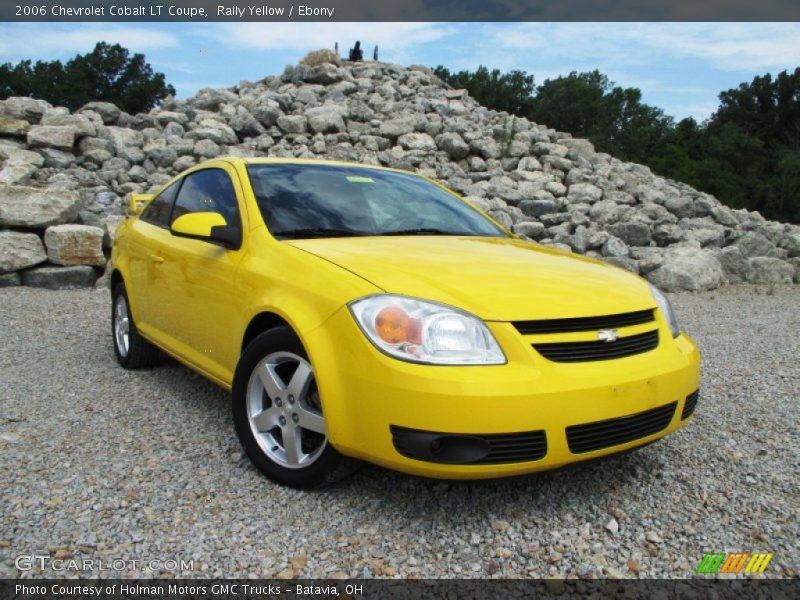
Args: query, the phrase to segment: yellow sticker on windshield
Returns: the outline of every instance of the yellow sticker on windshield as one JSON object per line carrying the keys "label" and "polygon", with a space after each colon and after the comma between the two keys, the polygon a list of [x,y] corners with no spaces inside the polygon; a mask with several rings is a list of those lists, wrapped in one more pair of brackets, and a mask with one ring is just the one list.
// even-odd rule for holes
{"label": "yellow sticker on windshield", "polygon": [[346,178],[349,182],[358,183],[374,183],[373,179],[369,177],[357,176],[347,176]]}

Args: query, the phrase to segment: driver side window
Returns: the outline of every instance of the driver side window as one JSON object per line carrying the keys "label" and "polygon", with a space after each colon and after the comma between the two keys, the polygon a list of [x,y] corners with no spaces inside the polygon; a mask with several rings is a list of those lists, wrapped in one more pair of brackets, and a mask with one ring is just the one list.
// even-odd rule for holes
{"label": "driver side window", "polygon": [[170,224],[182,215],[195,212],[216,212],[222,215],[229,226],[241,228],[241,223],[236,193],[229,175],[224,170],[212,168],[192,173],[185,178],[177,197],[172,213]]}

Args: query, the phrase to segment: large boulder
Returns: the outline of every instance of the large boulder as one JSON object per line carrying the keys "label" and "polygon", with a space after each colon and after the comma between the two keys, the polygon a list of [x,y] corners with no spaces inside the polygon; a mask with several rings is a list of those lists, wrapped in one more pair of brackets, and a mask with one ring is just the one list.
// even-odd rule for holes
{"label": "large boulder", "polygon": [[432,137],[425,133],[407,133],[398,138],[397,142],[404,150],[414,150],[428,152],[436,150],[436,145]]}
{"label": "large boulder", "polygon": [[116,154],[123,157],[126,150],[130,148],[136,148],[141,149],[144,143],[144,139],[143,135],[140,131],[114,126],[110,126],[105,128],[103,133],[110,141]]}
{"label": "large boulder", "polygon": [[73,126],[57,125],[38,125],[31,128],[27,134],[27,142],[30,147],[47,147],[62,150],[72,150],[76,137],[77,130]]}
{"label": "large boulder", "polygon": [[62,265],[103,265],[106,261],[103,251],[104,230],[94,226],[69,224],[52,226],[46,230],[44,239],[47,250],[47,256],[51,263]]}
{"label": "large boulder", "polygon": [[414,131],[416,127],[416,118],[411,116],[405,116],[387,120],[382,122],[379,127],[379,131],[380,135],[391,138],[396,138]]}
{"label": "large boulder", "polygon": [[261,98],[258,103],[253,106],[250,112],[263,126],[270,127],[276,124],[279,117],[283,114],[279,105],[276,101],[265,98]]}
{"label": "large boulder", "polygon": [[547,199],[527,199],[519,202],[518,207],[525,215],[532,217],[538,217],[545,214],[557,213],[561,204],[555,200]]}
{"label": "large boulder", "polygon": [[534,221],[523,221],[515,224],[512,229],[514,233],[526,236],[532,239],[539,239],[543,234],[545,230],[545,226],[542,223]]}
{"label": "large boulder", "polygon": [[103,247],[110,248],[113,244],[117,231],[127,217],[120,215],[110,215],[101,220],[104,232],[103,241]]}
{"label": "large boulder", "polygon": [[308,126],[313,133],[336,133],[344,131],[346,128],[343,117],[343,110],[339,105],[327,104],[322,106],[312,108],[307,110],[305,115],[308,120]]}
{"label": "large boulder", "polygon": [[324,84],[325,85],[335,83],[345,78],[345,70],[331,63],[328,62],[309,68],[302,64],[298,69],[300,78],[304,81],[310,83]]}
{"label": "large boulder", "polygon": [[621,239],[627,244],[631,246],[649,246],[651,239],[651,234],[649,226],[645,223],[639,222],[622,222],[608,228],[612,233]]}
{"label": "large boulder", "polygon": [[748,259],[751,269],[748,279],[749,283],[762,284],[788,284],[793,282],[795,270],[794,266],[790,263],[773,257],[753,257]]}
{"label": "large boulder", "polygon": [[559,139],[558,144],[568,147],[567,157],[573,160],[577,160],[578,158],[591,159],[595,153],[595,149],[592,143],[588,139],[570,138]]}
{"label": "large boulder", "polygon": [[290,134],[300,134],[306,132],[308,125],[308,119],[303,115],[281,115],[276,122],[279,129],[285,133]]}
{"label": "large boulder", "polygon": [[722,266],[726,278],[729,283],[739,283],[750,280],[752,272],[752,267],[747,259],[738,247],[734,246],[729,246],[724,248],[714,251],[714,255]]}
{"label": "large boulder", "polygon": [[800,257],[800,231],[796,231],[786,234],[779,242],[779,247],[785,249],[787,252],[789,257]]}
{"label": "large boulder", "polygon": [[26,121],[30,123],[38,123],[44,114],[51,106],[46,101],[34,99],[29,97],[8,97],[2,104],[2,110],[0,110],[0,114],[16,119]]}
{"label": "large boulder", "polygon": [[17,272],[12,272],[8,273],[0,273],[0,288],[5,287],[13,287],[21,285],[21,275]]}
{"label": "large boulder", "polygon": [[255,137],[264,133],[265,129],[258,119],[254,116],[243,106],[238,106],[235,115],[228,120],[231,127],[240,138],[249,137]]}
{"label": "large boulder", "polygon": [[0,184],[6,184],[10,185],[25,184],[37,170],[36,166],[29,164],[6,164],[0,171]]}
{"label": "large boulder", "polygon": [[43,156],[39,153],[22,149],[15,149],[7,151],[6,164],[11,165],[26,164],[38,167],[42,167],[45,161]]}
{"label": "large boulder", "polygon": [[41,125],[50,126],[61,126],[74,128],[75,133],[75,137],[79,138],[88,136],[91,137],[96,135],[96,127],[85,115],[79,114],[70,115],[52,112],[48,112],[41,118]]}
{"label": "large boulder", "polygon": [[23,120],[0,116],[0,136],[14,137],[21,138],[25,138],[27,133],[30,128],[30,122]]}
{"label": "large boulder", "polygon": [[218,111],[223,104],[230,103],[234,103],[238,100],[238,96],[232,91],[226,89],[202,88],[192,101],[195,108],[210,111]]}
{"label": "large boulder", "polygon": [[765,257],[770,255],[775,249],[775,245],[761,233],[754,231],[749,231],[736,240],[734,245],[739,248],[742,253],[745,257]]}
{"label": "large boulder", "polygon": [[39,188],[10,185],[0,185],[0,226],[9,227],[44,228],[51,225],[67,223],[75,219],[81,207],[81,196],[74,190],[51,188]]}
{"label": "large boulder", "polygon": [[105,125],[115,125],[120,118],[122,111],[117,106],[112,103],[97,101],[88,103],[75,112],[80,113],[88,111],[92,111],[98,114]]}
{"label": "large boulder", "polygon": [[592,183],[584,182],[580,183],[576,183],[569,186],[567,194],[567,197],[570,202],[581,202],[592,203],[600,201],[603,194],[603,190]]}
{"label": "large boulder", "polygon": [[82,138],[78,144],[80,154],[96,164],[101,164],[113,157],[114,147],[110,140],[101,138]]}
{"label": "large boulder", "polygon": [[664,255],[662,265],[647,274],[647,279],[664,291],[668,292],[685,291],[695,291],[716,289],[726,281],[722,266],[711,251],[706,250],[691,246],[677,246],[669,249]]}
{"label": "large boulder", "polygon": [[219,145],[212,141],[207,139],[197,140],[193,148],[193,153],[199,157],[208,159],[218,157],[221,153],[221,149]]}
{"label": "large boulder", "polygon": [[97,274],[92,266],[69,266],[67,267],[40,267],[22,272],[22,284],[27,286],[51,289],[71,289],[92,287],[97,279]]}
{"label": "large boulder", "polygon": [[209,119],[205,119],[198,127],[188,132],[187,137],[195,140],[204,139],[208,139],[218,144],[232,145],[238,143],[238,139],[234,130],[227,124]]}
{"label": "large boulder", "polygon": [[628,257],[630,253],[630,250],[626,243],[619,238],[614,236],[609,236],[602,245],[601,250],[602,257]]}
{"label": "large boulder", "polygon": [[47,259],[42,243],[38,235],[31,233],[27,233],[12,231],[0,231],[0,273],[12,272],[39,264]]}
{"label": "large boulder", "polygon": [[665,208],[674,215],[679,218],[689,218],[695,216],[695,205],[691,198],[683,196],[674,196],[667,199],[664,204]]}
{"label": "large boulder", "polygon": [[463,159],[469,154],[470,148],[469,146],[459,134],[454,132],[449,132],[441,135],[438,140],[437,143],[438,148],[446,153],[450,159],[455,161]]}

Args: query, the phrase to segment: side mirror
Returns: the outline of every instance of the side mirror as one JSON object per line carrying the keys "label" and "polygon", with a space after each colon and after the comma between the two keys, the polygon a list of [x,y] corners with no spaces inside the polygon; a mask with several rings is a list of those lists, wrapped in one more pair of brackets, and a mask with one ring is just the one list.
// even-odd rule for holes
{"label": "side mirror", "polygon": [[170,232],[177,237],[181,237],[214,243],[230,249],[238,249],[241,245],[241,232],[239,228],[228,225],[225,219],[221,214],[214,212],[195,212],[182,215],[174,220],[170,228]]}

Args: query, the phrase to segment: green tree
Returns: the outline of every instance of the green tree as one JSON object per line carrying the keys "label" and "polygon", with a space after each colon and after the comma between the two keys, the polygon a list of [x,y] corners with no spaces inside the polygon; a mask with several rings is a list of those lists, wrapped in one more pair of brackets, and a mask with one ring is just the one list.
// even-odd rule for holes
{"label": "green tree", "polygon": [[718,110],[704,124],[688,118],[677,123],[660,109],[643,103],[640,89],[617,86],[597,70],[548,79],[536,87],[533,76],[521,71],[506,73],[480,66],[475,72],[463,71],[452,73],[440,65],[434,72],[454,87],[464,88],[483,105],[529,119],[592,141],[597,149],[623,159],[649,165],[656,173],[678,180],[715,195],[726,204],[758,211],[768,218],[800,222],[800,69],[758,76],[750,82],[720,93]]}
{"label": "green tree", "polygon": [[454,73],[440,65],[434,69],[434,73],[441,79],[453,87],[466,89],[470,95],[483,105],[499,111],[505,111],[516,116],[526,116],[530,110],[534,88],[534,77],[522,71],[514,70],[504,74],[498,69],[489,70],[483,66],[479,66],[475,73],[464,70]]}
{"label": "green tree", "polygon": [[174,86],[166,84],[164,74],[154,72],[142,53],[130,55],[129,51],[118,44],[111,45],[100,41],[91,53],[76,56],[64,64],[57,60],[48,62],[38,61],[33,65],[29,59],[14,65],[7,63],[0,66],[0,95],[4,98],[15,95],[41,98],[59,106],[65,106],[72,110],[79,108],[88,102],[100,100],[114,103],[122,109],[132,114],[149,110],[168,95],[175,93]]}
{"label": "green tree", "polygon": [[615,86],[606,76],[596,71],[581,73],[571,72],[568,76],[545,80],[538,88],[529,115],[533,120],[577,136],[590,139],[598,150],[612,154],[626,160],[645,162],[663,145],[666,135],[673,126],[672,119],[663,114],[662,110],[642,103],[640,89]]}

